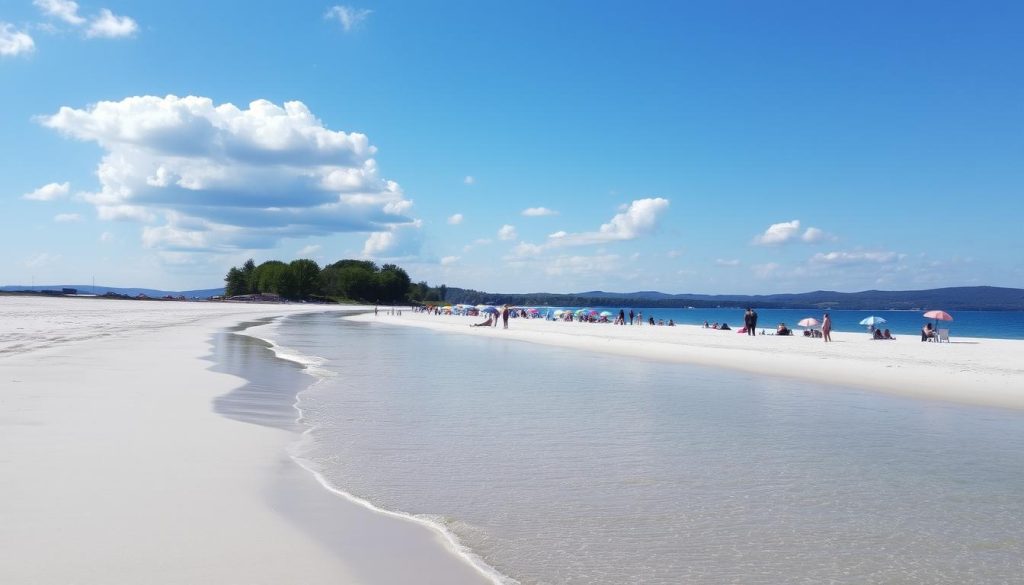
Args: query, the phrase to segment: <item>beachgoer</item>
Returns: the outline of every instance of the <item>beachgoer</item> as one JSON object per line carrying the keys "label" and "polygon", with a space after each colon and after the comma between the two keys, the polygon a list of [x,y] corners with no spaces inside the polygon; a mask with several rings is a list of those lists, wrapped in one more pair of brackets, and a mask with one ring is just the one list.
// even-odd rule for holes
{"label": "beachgoer", "polygon": [[891,335],[891,334],[889,329],[885,329],[883,333],[883,339],[891,340],[896,338]]}
{"label": "beachgoer", "polygon": [[469,325],[472,327],[488,327],[492,326],[495,320],[488,312],[488,316],[486,320],[480,323]]}
{"label": "beachgoer", "polygon": [[935,338],[935,333],[931,323],[926,323],[922,329],[921,336],[921,341],[927,341],[931,340]]}
{"label": "beachgoer", "polygon": [[882,331],[876,328],[874,331],[873,335],[873,339],[878,340],[884,339],[884,337]]}
{"label": "beachgoer", "polygon": [[751,327],[752,319],[752,310],[748,307],[745,311],[743,319],[744,324],[743,331],[749,331]]}
{"label": "beachgoer", "polygon": [[668,323],[668,326],[673,327],[671,326],[675,326],[675,324],[673,319],[670,319]]}
{"label": "beachgoer", "polygon": [[617,324],[624,325],[625,323],[625,314],[623,309],[620,309],[618,320]]}
{"label": "beachgoer", "polygon": [[502,310],[501,315],[503,323],[503,328],[506,329],[508,328],[508,321],[510,313],[510,309],[509,309],[508,305],[505,305]]}
{"label": "beachgoer", "polygon": [[755,335],[755,331],[757,326],[758,316],[757,311],[751,308],[751,323],[748,329],[748,335]]}
{"label": "beachgoer", "polygon": [[831,319],[829,313],[825,313],[823,317],[822,324],[822,334],[825,342],[831,342],[830,331],[831,333],[832,325]]}
{"label": "beachgoer", "polygon": [[728,324],[723,322],[718,328],[720,330],[731,330],[731,329],[728,325]]}
{"label": "beachgoer", "polygon": [[703,324],[703,328],[708,328],[710,327],[708,321],[705,320]]}
{"label": "beachgoer", "polygon": [[791,335],[791,332],[787,326],[783,323],[779,323],[777,327],[776,335],[786,336]]}
{"label": "beachgoer", "polygon": [[633,325],[634,319],[634,312],[632,308],[629,313],[629,324],[632,325]]}
{"label": "beachgoer", "polygon": [[653,326],[655,325],[655,321],[653,316],[650,316],[649,319],[649,325]]}

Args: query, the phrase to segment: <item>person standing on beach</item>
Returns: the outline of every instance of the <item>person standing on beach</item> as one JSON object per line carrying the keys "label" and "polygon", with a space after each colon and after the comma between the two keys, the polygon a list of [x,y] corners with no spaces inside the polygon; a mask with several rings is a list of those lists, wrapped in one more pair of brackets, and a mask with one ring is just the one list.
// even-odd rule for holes
{"label": "person standing on beach", "polygon": [[633,325],[634,317],[634,312],[632,308],[629,313],[629,324],[632,325]]}
{"label": "person standing on beach", "polygon": [[823,337],[825,342],[831,342],[830,331],[831,333],[832,325],[831,319],[829,313],[825,313],[823,317],[822,324],[822,331]]}
{"label": "person standing on beach", "polygon": [[745,312],[743,320],[744,324],[744,328],[749,336],[752,326],[752,310],[748,307]]}
{"label": "person standing on beach", "polygon": [[756,310],[751,309],[751,323],[748,329],[748,335],[756,335],[756,331],[758,316]]}
{"label": "person standing on beach", "polygon": [[641,326],[643,322],[642,311],[641,311],[637,313],[637,317],[636,324]]}
{"label": "person standing on beach", "polygon": [[508,305],[504,305],[502,309],[501,315],[503,323],[503,328],[506,329],[508,328],[508,322],[510,311]]}
{"label": "person standing on beach", "polygon": [[626,324],[625,323],[625,317],[624,310],[620,309],[619,315],[617,320],[617,324],[622,325]]}

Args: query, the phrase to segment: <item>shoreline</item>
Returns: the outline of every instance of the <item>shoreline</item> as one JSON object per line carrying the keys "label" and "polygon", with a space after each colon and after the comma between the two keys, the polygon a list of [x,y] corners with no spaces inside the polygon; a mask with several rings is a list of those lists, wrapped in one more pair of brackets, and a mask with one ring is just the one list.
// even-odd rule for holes
{"label": "shoreline", "polygon": [[682,363],[882,392],[891,394],[970,405],[1024,410],[1024,366],[1017,357],[1024,352],[1024,340],[977,338],[959,338],[949,344],[923,343],[916,337],[903,335],[894,340],[871,341],[865,334],[833,331],[833,343],[800,336],[749,336],[690,325],[664,326],[620,326],[609,324],[568,323],[529,319],[510,319],[508,330],[468,326],[481,318],[405,312],[401,316],[362,314],[344,318],[400,326],[414,326],[454,334],[484,336],[671,363]]}
{"label": "shoreline", "polygon": [[298,436],[296,432],[234,420],[214,411],[213,400],[245,384],[241,377],[213,371],[209,360],[214,334],[242,322],[303,312],[324,312],[323,306],[215,306],[198,304],[160,305],[113,301],[117,306],[56,299],[4,299],[0,304],[0,380],[4,383],[0,436],[5,448],[0,478],[0,581],[15,583],[332,583],[485,583],[476,568],[450,552],[434,530],[368,510],[330,493],[287,452]]}
{"label": "shoreline", "polygon": [[[301,438],[289,446],[289,456],[296,466],[316,479],[323,490],[369,511],[376,516],[393,518],[404,523],[410,523],[427,528],[442,540],[447,552],[459,558],[492,584],[517,583],[489,566],[470,549],[462,544],[456,535],[440,523],[411,514],[382,508],[331,483],[313,464],[299,452],[303,443],[318,429],[304,422],[304,413],[301,407],[301,395],[315,387],[322,378],[314,374],[311,369],[315,364],[316,358],[295,353],[293,349],[278,344],[274,339],[260,335],[252,330],[264,327],[272,327],[280,323],[280,318],[269,322],[241,323],[229,332],[265,344],[264,348],[271,354],[267,359],[279,361],[290,366],[299,366],[300,375],[310,381],[291,395],[289,409],[298,415],[292,424],[282,427],[297,432]],[[224,412],[224,416],[231,416],[238,413]],[[451,583],[449,576],[442,582]],[[423,577],[417,576],[418,582],[422,582]],[[248,421],[257,424],[266,424],[256,421]],[[311,313],[324,313],[318,310]]]}

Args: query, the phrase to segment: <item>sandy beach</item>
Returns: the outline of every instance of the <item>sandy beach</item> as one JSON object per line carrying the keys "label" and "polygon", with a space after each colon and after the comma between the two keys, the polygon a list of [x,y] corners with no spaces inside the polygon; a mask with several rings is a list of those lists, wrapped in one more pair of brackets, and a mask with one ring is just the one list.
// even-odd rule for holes
{"label": "sandy beach", "polygon": [[750,336],[687,325],[674,326],[620,326],[604,323],[570,323],[530,319],[510,319],[509,329],[468,327],[482,318],[431,314],[403,311],[401,315],[356,314],[349,319],[428,328],[450,333],[498,338],[607,353],[613,355],[730,369],[769,376],[786,377],[831,385],[861,388],[907,396],[994,407],[1024,409],[1024,363],[1018,357],[1024,353],[1024,341],[976,338],[958,338],[949,343],[922,343],[918,336],[903,335],[894,340],[872,340],[865,333],[833,332],[833,343],[798,336]]}
{"label": "sandy beach", "polygon": [[243,379],[209,370],[210,338],[215,332],[243,321],[332,308],[312,305],[253,305],[7,297],[0,300],[0,437],[0,582],[41,584],[184,583],[484,583],[491,582],[455,552],[442,534],[422,524],[374,511],[330,492],[288,456],[288,447],[298,439],[295,432],[239,422],[214,413],[210,401],[245,383]]}

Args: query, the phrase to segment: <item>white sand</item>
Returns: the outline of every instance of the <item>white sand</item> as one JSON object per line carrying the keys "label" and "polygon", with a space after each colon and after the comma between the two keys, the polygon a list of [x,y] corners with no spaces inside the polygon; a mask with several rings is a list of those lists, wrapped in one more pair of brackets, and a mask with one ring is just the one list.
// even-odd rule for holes
{"label": "white sand", "polygon": [[253,305],[0,297],[0,584],[157,584],[482,583],[491,582],[456,555],[438,532],[421,524],[375,512],[331,493],[288,457],[287,448],[297,439],[296,433],[229,420],[213,413],[210,400],[242,384],[239,378],[209,371],[209,340],[216,330],[249,319],[325,308],[300,305]]}
{"label": "white sand", "polygon": [[421,327],[466,335],[485,336],[627,356],[732,369],[758,374],[792,378],[832,385],[862,388],[909,396],[978,405],[1024,409],[1024,341],[974,338],[954,338],[951,343],[922,343],[917,335],[901,335],[896,340],[874,341],[864,333],[832,332],[833,342],[799,336],[749,336],[732,331],[721,331],[692,326],[621,326],[602,324],[551,322],[538,319],[511,319],[509,329],[474,327],[468,325],[482,321],[480,317],[440,316],[404,311],[401,316],[363,314],[350,319]]}

